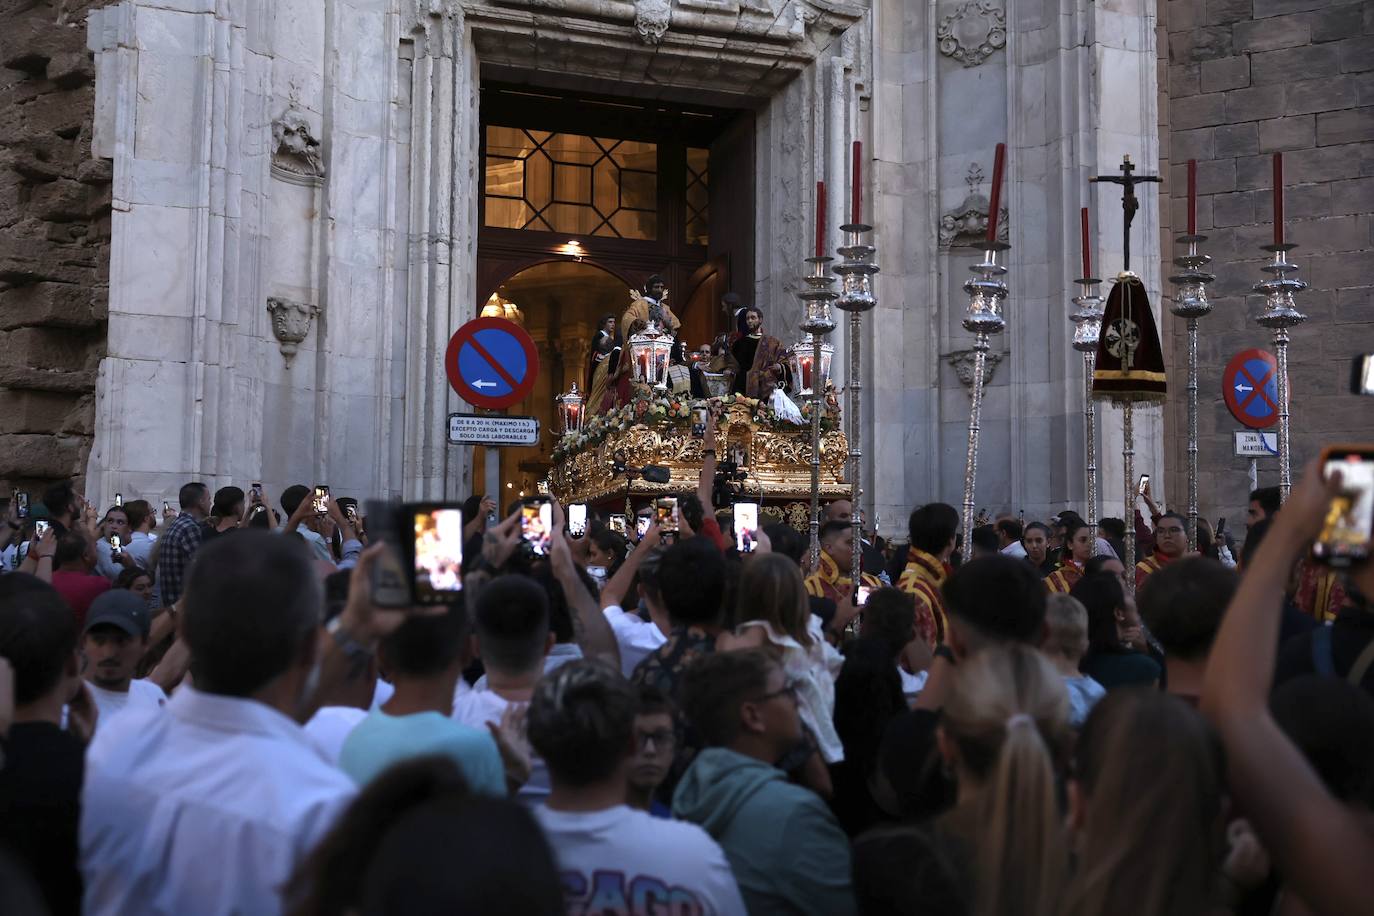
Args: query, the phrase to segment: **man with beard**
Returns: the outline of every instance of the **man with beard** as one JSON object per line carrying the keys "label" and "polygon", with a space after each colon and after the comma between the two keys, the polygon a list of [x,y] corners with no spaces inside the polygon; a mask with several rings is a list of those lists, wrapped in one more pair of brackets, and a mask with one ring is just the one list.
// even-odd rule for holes
{"label": "man with beard", "polygon": [[736,311],[736,330],[718,339],[715,349],[719,353],[714,371],[728,370],[733,373],[731,387],[732,393],[767,401],[783,376],[786,351],[780,340],[763,334],[762,327],[763,318],[760,309],[750,306]]}

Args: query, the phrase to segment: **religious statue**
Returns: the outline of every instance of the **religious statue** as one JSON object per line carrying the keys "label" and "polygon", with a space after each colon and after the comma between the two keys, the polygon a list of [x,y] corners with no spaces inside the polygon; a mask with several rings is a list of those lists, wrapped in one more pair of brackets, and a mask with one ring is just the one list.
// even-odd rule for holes
{"label": "religious statue", "polygon": [[588,359],[588,374],[586,386],[588,392],[587,409],[590,416],[601,412],[611,378],[615,376],[624,344],[616,332],[617,322],[613,313],[601,317]]}
{"label": "religious statue", "polygon": [[[662,277],[653,274],[646,283],[642,294],[637,290],[629,290],[630,304],[621,317],[620,330],[622,345],[627,347],[632,336],[642,332],[651,319],[664,334],[675,337],[682,323],[667,305],[668,292]],[[593,412],[603,413],[631,401],[631,361],[627,358],[620,358],[617,365],[608,367],[606,389],[599,402],[594,399],[591,403]]]}
{"label": "religious statue", "polygon": [[762,313],[756,306],[739,308],[735,314],[736,330],[717,338],[713,351],[715,355],[711,367],[712,371],[727,371],[732,373],[731,392],[762,400],[768,400],[783,377],[787,352],[780,340],[762,333]]}

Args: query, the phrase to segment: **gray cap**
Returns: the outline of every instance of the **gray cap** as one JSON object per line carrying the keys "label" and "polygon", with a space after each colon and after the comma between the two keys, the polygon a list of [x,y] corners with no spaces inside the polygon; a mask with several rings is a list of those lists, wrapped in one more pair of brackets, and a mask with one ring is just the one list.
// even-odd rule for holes
{"label": "gray cap", "polygon": [[113,588],[99,595],[91,604],[86,615],[85,632],[100,624],[107,624],[115,626],[132,636],[145,637],[149,635],[151,623],[151,615],[143,599],[126,589]]}

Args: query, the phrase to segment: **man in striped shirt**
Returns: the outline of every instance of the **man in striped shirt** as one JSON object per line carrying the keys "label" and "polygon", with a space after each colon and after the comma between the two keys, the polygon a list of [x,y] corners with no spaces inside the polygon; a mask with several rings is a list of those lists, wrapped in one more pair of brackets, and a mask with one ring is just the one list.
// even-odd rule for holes
{"label": "man in striped shirt", "polygon": [[171,523],[163,537],[159,552],[157,571],[157,581],[163,606],[171,607],[182,595],[186,575],[195,552],[199,549],[203,534],[200,523],[208,516],[211,506],[211,495],[208,487],[199,481],[183,485],[179,492],[180,514]]}

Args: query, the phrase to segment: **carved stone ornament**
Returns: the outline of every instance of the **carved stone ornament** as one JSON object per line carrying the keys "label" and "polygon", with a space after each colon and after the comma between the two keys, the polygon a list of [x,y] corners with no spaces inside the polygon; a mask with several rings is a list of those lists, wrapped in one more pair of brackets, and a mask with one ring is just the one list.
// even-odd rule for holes
{"label": "carved stone ornament", "polygon": [[[988,220],[989,200],[978,189],[984,180],[984,174],[980,165],[973,163],[965,179],[968,189],[968,194],[959,206],[941,215],[938,230],[938,240],[940,247],[947,248],[956,245],[968,245],[974,247],[985,238]],[[1009,220],[1007,207],[1003,206],[999,208],[998,241],[1007,241]]]}
{"label": "carved stone ornament", "polygon": [[640,37],[646,44],[657,45],[668,29],[671,19],[672,0],[635,0],[635,27]]}
{"label": "carved stone ornament", "polygon": [[967,0],[952,13],[941,20],[936,31],[940,53],[959,61],[966,67],[973,67],[982,63],[996,51],[1006,47],[1006,28],[1005,11],[986,0]]}
{"label": "carved stone ornament", "polygon": [[[971,390],[974,374],[975,350],[964,350],[954,351],[945,355],[944,359],[953,366],[961,383],[967,388]],[[994,352],[988,352],[985,358],[983,383],[985,387],[990,383],[996,367],[1003,358],[1003,354]]]}
{"label": "carved stone ornament", "polygon": [[271,172],[273,176],[288,182],[313,186],[321,184],[325,174],[325,169],[320,153],[320,141],[311,135],[309,123],[301,112],[289,108],[281,117],[272,123],[273,145]]}
{"label": "carved stone ornament", "polygon": [[286,367],[290,368],[293,359],[298,350],[298,345],[304,341],[309,332],[311,321],[321,310],[315,305],[277,297],[268,297],[267,302],[267,309],[271,315],[272,330],[280,345],[280,350],[285,360]]}

